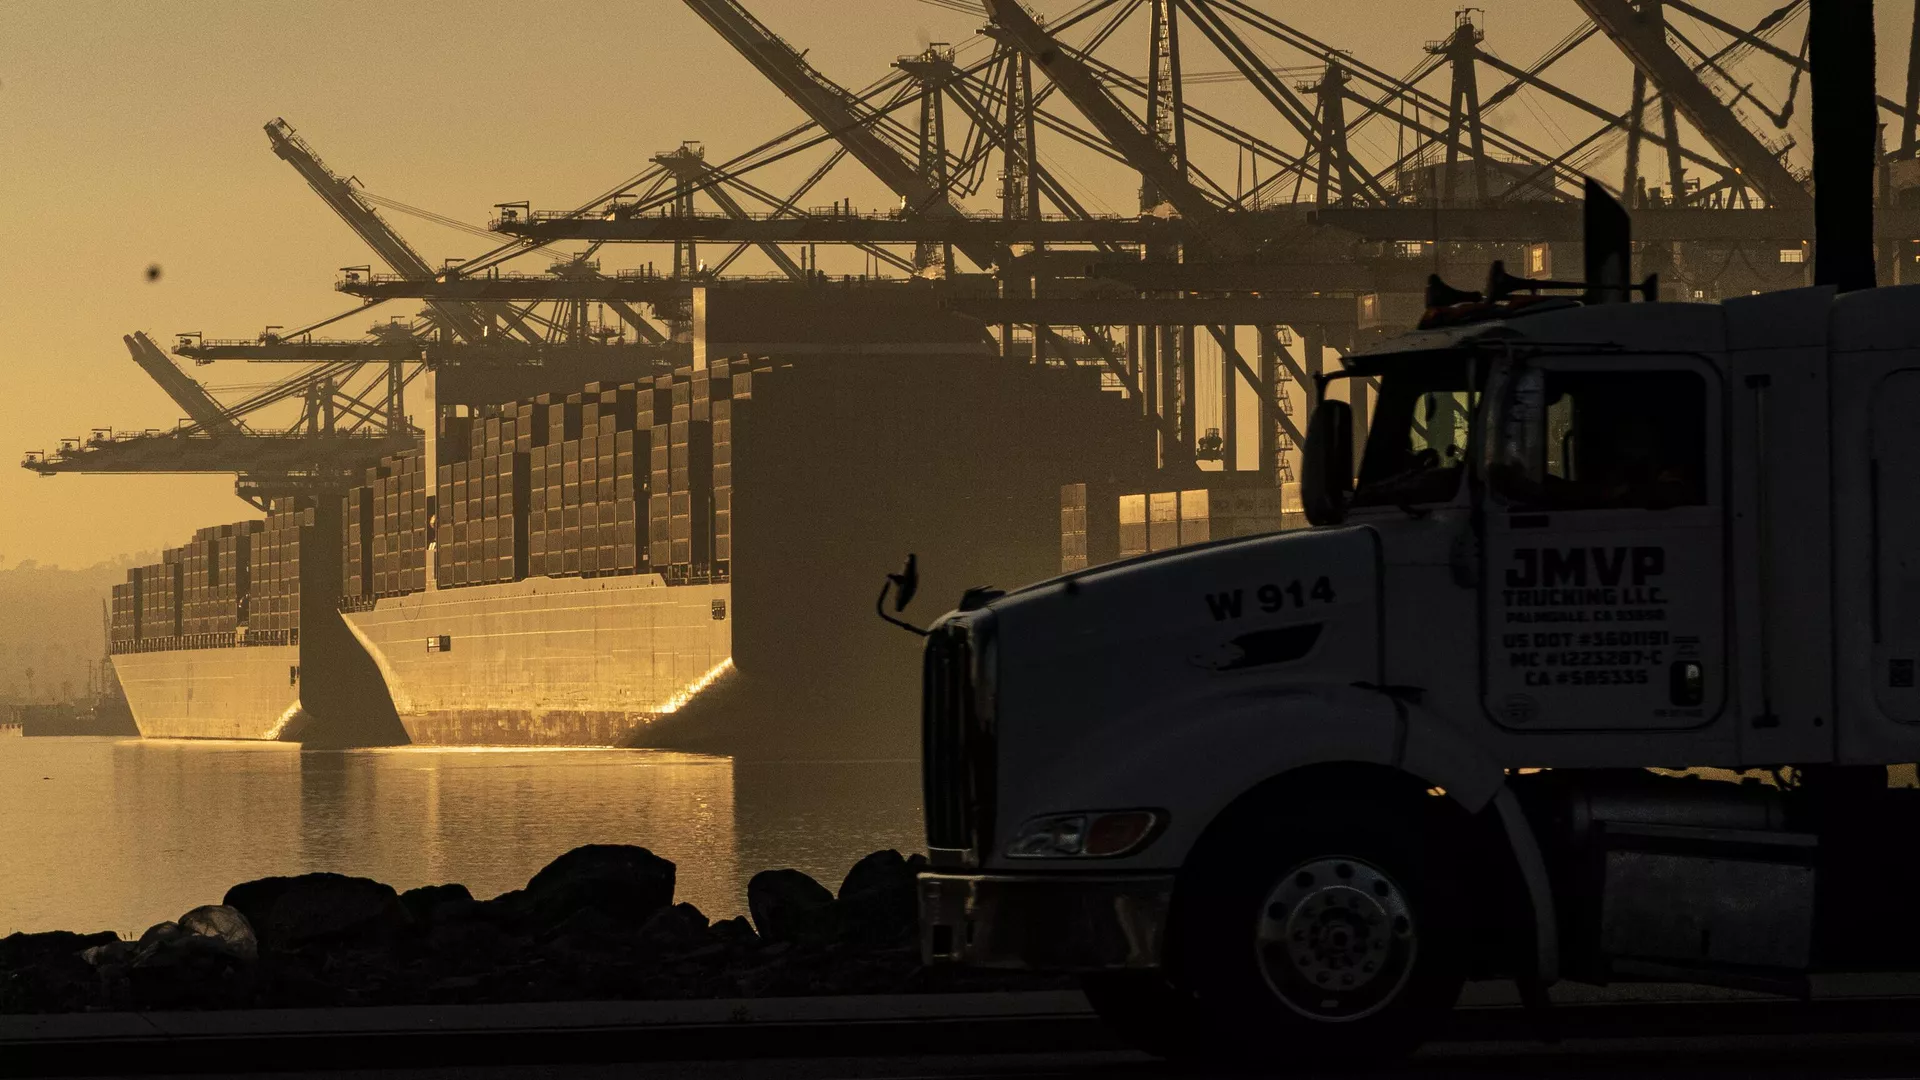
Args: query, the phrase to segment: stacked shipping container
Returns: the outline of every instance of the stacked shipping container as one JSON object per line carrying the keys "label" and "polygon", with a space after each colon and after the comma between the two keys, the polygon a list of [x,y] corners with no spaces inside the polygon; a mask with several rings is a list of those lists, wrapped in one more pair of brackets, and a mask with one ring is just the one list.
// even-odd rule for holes
{"label": "stacked shipping container", "polygon": [[342,570],[341,593],[344,603],[351,605],[373,595],[373,541],[375,530],[375,485],[390,474],[390,470],[382,466],[367,470],[366,485],[352,488],[343,499],[342,514]]}
{"label": "stacked shipping container", "polygon": [[200,529],[186,548],[183,573],[182,630],[190,638],[224,634],[226,642],[198,642],[202,644],[228,644],[245,619],[245,602],[253,534],[265,527],[263,522],[251,521]]}
{"label": "stacked shipping container", "polygon": [[374,481],[374,587],[376,596],[393,596],[421,590],[425,588],[425,554],[428,546],[427,481],[422,454],[417,450],[404,451],[386,460],[389,474]]}
{"label": "stacked shipping container", "polygon": [[382,459],[380,464],[366,471],[364,485],[349,490],[342,503],[340,542],[342,546],[340,592],[348,603],[367,598],[402,595],[424,589],[430,517],[427,476],[422,452],[415,448]]}
{"label": "stacked shipping container", "polygon": [[168,549],[163,552],[163,562],[132,570],[131,575],[137,612],[138,636],[145,640],[177,638],[181,632],[180,598],[182,578],[182,549]]}
{"label": "stacked shipping container", "polygon": [[643,448],[651,441],[635,426],[652,415],[654,393],[635,384],[590,383],[578,394],[568,395],[563,401],[537,400],[534,408],[547,407],[547,445],[535,448],[532,469],[535,512],[530,521],[530,546],[535,555],[527,571],[534,576],[591,576],[638,573],[649,565],[639,545],[640,525],[637,513],[645,487],[635,469]]}
{"label": "stacked shipping container", "polygon": [[534,441],[532,408],[509,405],[476,417],[451,418],[443,428],[442,461],[437,472],[434,537],[436,582],[443,587],[511,581],[525,577],[528,557],[527,518],[530,500],[529,462]]}
{"label": "stacked shipping container", "polygon": [[134,604],[134,586],[131,581],[112,586],[109,635],[110,647],[115,652],[122,651],[121,646],[137,639],[137,616]]}
{"label": "stacked shipping container", "polygon": [[311,538],[316,514],[308,499],[283,498],[272,500],[263,529],[253,538],[246,638],[249,643],[286,644],[298,641],[302,601],[301,554],[303,543]]}
{"label": "stacked shipping container", "polygon": [[[299,625],[299,527],[311,523],[312,511],[295,499],[274,500],[267,521],[254,520],[200,529],[185,547],[165,551],[161,563],[130,570],[126,583],[114,586],[109,637],[115,652],[218,647],[293,639]],[[238,632],[248,631],[244,643]]]}
{"label": "stacked shipping container", "polygon": [[[467,456],[440,467],[436,581],[443,588],[538,577],[597,576],[657,572],[673,584],[724,579],[730,556],[729,461],[736,381],[743,394],[748,380],[721,363],[704,372],[685,368],[646,383],[588,383],[578,394],[548,395],[445,421],[442,447],[468,446]],[[351,501],[345,540],[350,561],[356,548]],[[347,595],[356,595],[351,566],[346,573]]]}
{"label": "stacked shipping container", "polygon": [[1114,483],[1071,483],[1061,488],[1061,571],[1070,572],[1125,558],[1213,540],[1255,535],[1300,525],[1296,506],[1288,506],[1288,491],[1252,473],[1195,476],[1205,485],[1167,491],[1141,491],[1142,486]]}
{"label": "stacked shipping container", "polygon": [[713,363],[711,371],[712,504],[713,534],[711,581],[729,581],[732,567],[733,465],[732,437],[736,419],[744,420],[750,411],[751,375],[744,362],[736,365],[722,359]]}
{"label": "stacked shipping container", "polygon": [[529,528],[530,576],[561,576],[580,573],[579,526],[580,441],[584,420],[584,392],[555,400],[552,395],[543,395],[532,402],[531,419],[538,424],[544,416],[544,444],[530,449],[530,492]]}

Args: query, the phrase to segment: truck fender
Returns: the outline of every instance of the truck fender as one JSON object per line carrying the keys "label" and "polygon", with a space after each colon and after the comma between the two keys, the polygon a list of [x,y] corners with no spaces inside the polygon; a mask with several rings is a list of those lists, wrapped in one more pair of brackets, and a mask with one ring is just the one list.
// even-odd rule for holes
{"label": "truck fender", "polygon": [[1525,888],[1534,924],[1536,973],[1543,986],[1558,979],[1558,938],[1557,913],[1542,848],[1512,789],[1505,783],[1505,771],[1494,759],[1442,717],[1407,700],[1404,695],[1392,695],[1405,733],[1397,742],[1402,749],[1392,765],[1417,777],[1454,777],[1453,781],[1435,781],[1450,797],[1470,813],[1479,813],[1491,804],[1499,819],[1511,858]]}
{"label": "truck fender", "polygon": [[1542,987],[1557,981],[1559,969],[1557,911],[1544,857],[1536,835],[1512,789],[1503,784],[1491,801],[1500,818],[1510,851],[1527,892],[1534,925],[1535,976]]}
{"label": "truck fender", "polygon": [[1400,696],[1385,692],[1394,709],[1396,730],[1393,755],[1384,762],[1444,789],[1446,794],[1470,814],[1481,812],[1504,786],[1505,772],[1497,760],[1442,716]]}

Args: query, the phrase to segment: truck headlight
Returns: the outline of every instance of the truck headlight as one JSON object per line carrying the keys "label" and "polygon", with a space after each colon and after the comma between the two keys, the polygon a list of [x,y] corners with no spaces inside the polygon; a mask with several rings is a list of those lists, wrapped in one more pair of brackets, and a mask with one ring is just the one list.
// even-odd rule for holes
{"label": "truck headlight", "polygon": [[1143,845],[1154,833],[1165,815],[1155,810],[1125,810],[1121,811],[1089,811],[1044,815],[1030,819],[1021,826],[1005,849],[1006,857],[1013,858],[1112,857],[1127,854]]}

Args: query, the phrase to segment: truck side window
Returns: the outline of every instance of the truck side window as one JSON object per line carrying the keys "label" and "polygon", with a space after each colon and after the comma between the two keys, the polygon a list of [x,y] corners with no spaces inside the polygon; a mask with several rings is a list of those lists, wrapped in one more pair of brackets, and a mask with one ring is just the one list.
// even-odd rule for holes
{"label": "truck side window", "polygon": [[1547,371],[1545,380],[1541,438],[1534,444],[1545,458],[1529,471],[1541,480],[1526,491],[1509,491],[1525,503],[1552,508],[1663,508],[1706,503],[1706,386],[1699,374],[1685,371],[1623,371],[1583,372]]}
{"label": "truck side window", "polygon": [[1465,371],[1442,369],[1389,373],[1382,381],[1353,500],[1353,505],[1389,505],[1446,502],[1458,492],[1469,441],[1470,423],[1478,408],[1477,395],[1467,388]]}

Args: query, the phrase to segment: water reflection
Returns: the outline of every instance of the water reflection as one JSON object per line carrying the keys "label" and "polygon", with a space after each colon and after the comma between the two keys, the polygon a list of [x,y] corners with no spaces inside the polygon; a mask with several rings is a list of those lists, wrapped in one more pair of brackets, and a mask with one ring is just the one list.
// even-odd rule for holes
{"label": "water reflection", "polygon": [[742,881],[761,869],[785,865],[802,869],[836,892],[846,871],[861,854],[890,847],[906,853],[924,850],[918,763],[909,761],[827,762],[738,762],[733,767],[736,793],[735,810]]}
{"label": "water reflection", "polygon": [[680,896],[716,918],[743,912],[745,879],[768,866],[798,866],[834,888],[855,857],[879,847],[919,848],[919,795],[916,768],[908,762],[734,763],[731,759],[645,750],[476,750],[421,747],[314,754],[275,744],[48,738],[5,740],[0,758],[0,931],[110,928],[129,933],[219,897],[232,882],[319,869],[372,877],[402,888],[458,880],[483,897],[520,887],[541,866],[565,850],[586,843],[640,843],[678,864]]}

